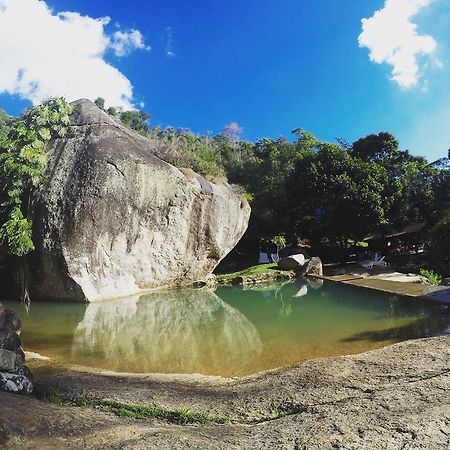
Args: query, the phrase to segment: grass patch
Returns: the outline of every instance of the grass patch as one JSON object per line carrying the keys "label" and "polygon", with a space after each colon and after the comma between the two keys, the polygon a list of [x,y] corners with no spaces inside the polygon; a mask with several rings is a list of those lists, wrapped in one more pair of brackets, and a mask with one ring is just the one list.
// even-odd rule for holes
{"label": "grass patch", "polygon": [[260,275],[270,273],[274,270],[278,270],[276,263],[269,263],[267,264],[261,264],[253,266],[237,272],[226,274],[216,275],[216,280],[219,282],[223,282],[230,281],[237,277],[244,277]]}
{"label": "grass patch", "polygon": [[72,394],[67,392],[63,392],[58,389],[52,389],[41,395],[38,394],[38,398],[39,398],[53,404],[63,405],[80,406],[97,406],[99,401],[92,396],[84,392],[77,394]]}
{"label": "grass patch", "polygon": [[156,406],[150,406],[126,403],[114,400],[98,399],[86,393],[74,394],[64,392],[54,389],[43,395],[42,399],[54,404],[77,406],[92,407],[113,413],[119,417],[140,420],[161,419],[171,423],[181,425],[214,423],[221,424],[231,421],[227,416],[217,415],[212,415],[202,411],[195,411],[185,408],[170,409]]}
{"label": "grass patch", "polygon": [[110,411],[120,417],[132,418],[138,420],[144,420],[154,418],[162,419],[171,423],[175,423],[180,425],[195,424],[205,424],[210,422],[217,423],[225,423],[229,421],[227,416],[211,415],[202,411],[194,411],[184,408],[172,409],[168,409],[160,407],[129,404],[116,401],[105,400],[101,402],[103,406],[107,406]]}

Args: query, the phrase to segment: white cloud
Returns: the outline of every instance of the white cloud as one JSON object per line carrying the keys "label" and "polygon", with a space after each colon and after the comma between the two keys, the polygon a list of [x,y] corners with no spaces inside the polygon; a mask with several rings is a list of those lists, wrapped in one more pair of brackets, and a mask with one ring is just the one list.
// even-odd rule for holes
{"label": "white cloud", "polygon": [[104,56],[109,47],[117,54],[128,54],[132,49],[146,48],[141,33],[137,30],[133,30],[129,33],[115,32],[111,38],[105,33],[105,27],[110,21],[109,17],[97,18],[83,16],[76,12],[62,12],[54,14],[43,0],[0,0],[0,93],[18,94],[23,98],[31,100],[35,104],[50,96],[64,96],[69,100],[103,97],[108,105],[131,108],[133,93],[131,82],[116,68],[105,61]]}
{"label": "white cloud", "polygon": [[432,54],[436,47],[436,42],[431,36],[418,34],[417,25],[411,22],[421,9],[430,5],[435,0],[386,0],[384,8],[379,10],[370,18],[362,20],[362,32],[358,39],[360,47],[367,47],[370,51],[370,60],[377,63],[389,63],[392,67],[392,79],[402,88],[410,88],[416,86],[420,77],[420,70],[419,57]]}
{"label": "white cloud", "polygon": [[224,127],[222,131],[223,134],[226,134],[232,138],[238,140],[241,134],[242,134],[244,130],[242,127],[241,128],[237,122],[231,122]]}
{"label": "white cloud", "polygon": [[150,47],[145,45],[143,36],[139,30],[134,29],[129,32],[116,31],[112,36],[111,41],[109,45],[114,51],[116,55],[120,57],[128,55],[134,50],[137,49],[150,50]]}
{"label": "white cloud", "polygon": [[168,26],[170,27],[166,27],[165,32],[166,30],[166,44],[165,48],[166,56],[171,57],[175,57],[177,56],[175,52],[173,50],[173,32],[172,27]]}

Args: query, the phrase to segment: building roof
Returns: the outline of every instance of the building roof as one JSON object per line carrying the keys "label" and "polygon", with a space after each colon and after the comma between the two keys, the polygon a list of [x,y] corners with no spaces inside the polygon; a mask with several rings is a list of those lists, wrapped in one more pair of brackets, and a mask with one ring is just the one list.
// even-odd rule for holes
{"label": "building roof", "polygon": [[420,232],[424,229],[426,225],[426,221],[422,222],[408,225],[398,230],[393,229],[389,232],[385,234],[381,233],[377,233],[370,237],[365,239],[366,241],[382,239],[387,239],[396,237],[400,237],[406,235]]}

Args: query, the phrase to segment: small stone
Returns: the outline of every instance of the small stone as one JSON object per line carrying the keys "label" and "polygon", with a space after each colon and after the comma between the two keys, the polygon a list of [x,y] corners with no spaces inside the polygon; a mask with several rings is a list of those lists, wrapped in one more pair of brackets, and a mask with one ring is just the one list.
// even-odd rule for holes
{"label": "small stone", "polygon": [[441,284],[441,285],[446,286],[450,286],[450,277],[443,279],[442,283]]}
{"label": "small stone", "polygon": [[15,351],[19,349],[20,349],[22,343],[20,338],[15,332],[9,334],[7,338],[5,339],[4,340],[2,344],[0,344],[0,348],[7,349],[5,350]]}
{"label": "small stone", "polygon": [[25,354],[21,348],[20,348],[15,352],[16,356],[16,363],[18,367],[22,367],[25,363]]}
{"label": "small stone", "polygon": [[10,337],[13,332],[12,331],[9,327],[2,327],[4,328],[0,328],[0,348],[3,348],[3,345],[6,340]]}
{"label": "small stone", "polygon": [[0,371],[13,372],[15,372],[19,367],[17,363],[17,354],[14,352],[8,350],[2,349],[0,349]]}
{"label": "small stone", "polygon": [[24,366],[15,373],[0,372],[0,389],[5,391],[15,393],[28,394],[33,391],[34,383],[33,377],[30,370],[25,366]]}

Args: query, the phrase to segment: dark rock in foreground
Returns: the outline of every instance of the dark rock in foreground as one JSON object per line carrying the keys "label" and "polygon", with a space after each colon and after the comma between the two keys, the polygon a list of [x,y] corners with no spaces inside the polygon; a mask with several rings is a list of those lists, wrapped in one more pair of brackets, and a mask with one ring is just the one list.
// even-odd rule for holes
{"label": "dark rock in foreground", "polygon": [[33,377],[30,371],[24,364],[25,360],[25,356],[21,348],[21,340],[17,333],[21,324],[20,320],[12,310],[6,310],[0,303],[0,390],[16,393],[31,393],[33,389]]}
{"label": "dark rock in foreground", "polygon": [[23,366],[14,373],[0,372],[0,390],[14,393],[23,394],[30,394],[33,390],[33,378],[30,370],[25,366]]}
{"label": "dark rock in foreground", "polygon": [[33,234],[36,250],[26,257],[25,273],[27,281],[26,285],[31,299],[92,301],[102,298],[126,296],[159,286],[187,283],[205,278],[241,238],[247,227],[250,211],[248,203],[225,182],[212,183],[191,170],[180,170],[157,157],[161,150],[151,142],[112,118],[88,100],[78,100],[72,117],[70,132],[67,138],[55,140],[49,144],[45,185],[34,196],[32,207]]}

